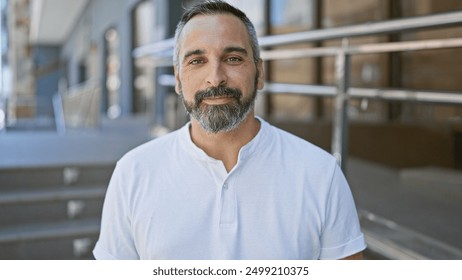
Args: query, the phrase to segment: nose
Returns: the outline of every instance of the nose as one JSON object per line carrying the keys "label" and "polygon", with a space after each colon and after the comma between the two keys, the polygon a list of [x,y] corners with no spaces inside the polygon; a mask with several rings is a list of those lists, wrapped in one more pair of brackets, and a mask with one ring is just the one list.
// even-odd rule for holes
{"label": "nose", "polygon": [[227,81],[227,77],[226,72],[223,66],[220,62],[209,62],[209,66],[207,78],[207,82],[208,86],[213,87],[223,86],[225,85]]}

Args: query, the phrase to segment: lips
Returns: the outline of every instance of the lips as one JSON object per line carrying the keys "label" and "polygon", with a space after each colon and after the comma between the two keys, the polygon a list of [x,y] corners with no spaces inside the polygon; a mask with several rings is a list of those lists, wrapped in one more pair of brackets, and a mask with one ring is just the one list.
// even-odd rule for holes
{"label": "lips", "polygon": [[236,99],[235,97],[231,96],[221,96],[217,97],[212,97],[203,99],[202,102],[209,105],[219,105],[226,104]]}
{"label": "lips", "polygon": [[212,87],[204,90],[200,91],[197,92],[195,98],[196,104],[200,104],[205,101],[206,104],[208,100],[211,103],[218,103],[222,102],[225,103],[229,102],[229,99],[234,99],[238,101],[240,100],[242,94],[241,94],[240,90],[234,88],[224,87]]}

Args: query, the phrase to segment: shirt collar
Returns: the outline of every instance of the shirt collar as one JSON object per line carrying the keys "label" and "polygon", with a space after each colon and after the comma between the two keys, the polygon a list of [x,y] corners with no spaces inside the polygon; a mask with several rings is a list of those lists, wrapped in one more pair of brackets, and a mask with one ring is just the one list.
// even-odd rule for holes
{"label": "shirt collar", "polygon": [[[269,124],[260,117],[256,116],[256,117],[260,122],[260,128],[256,136],[249,142],[241,148],[239,154],[238,158],[238,162],[244,160],[254,153],[258,151],[258,147],[262,148],[265,144],[269,127]],[[192,156],[200,160],[216,162],[216,159],[215,159],[207,155],[204,151],[194,144],[191,137],[190,133],[190,129],[191,123],[189,122],[180,129],[180,136],[182,145],[185,150]]]}

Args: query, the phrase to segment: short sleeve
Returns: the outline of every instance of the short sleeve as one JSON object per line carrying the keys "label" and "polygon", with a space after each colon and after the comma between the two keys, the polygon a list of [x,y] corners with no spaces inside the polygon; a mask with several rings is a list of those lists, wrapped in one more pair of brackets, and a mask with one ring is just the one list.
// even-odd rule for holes
{"label": "short sleeve", "polygon": [[112,260],[121,259],[125,260],[134,259],[140,259],[136,250],[131,229],[131,223],[127,191],[129,187],[124,180],[124,174],[127,170],[122,171],[121,163],[118,163],[112,175],[105,198],[102,215],[100,235],[93,252],[96,259],[107,260]]}
{"label": "short sleeve", "polygon": [[326,205],[326,217],[321,238],[321,246],[320,259],[340,259],[358,253],[366,248],[366,244],[360,226],[357,212],[352,194],[345,177],[336,162]]}

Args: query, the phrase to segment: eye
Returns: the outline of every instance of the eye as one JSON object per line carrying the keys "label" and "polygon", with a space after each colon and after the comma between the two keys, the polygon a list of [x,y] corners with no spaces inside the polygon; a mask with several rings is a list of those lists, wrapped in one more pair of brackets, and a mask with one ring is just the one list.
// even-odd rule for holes
{"label": "eye", "polygon": [[243,61],[240,57],[228,57],[226,60],[227,62],[232,63],[234,64],[239,63]]}
{"label": "eye", "polygon": [[191,65],[195,65],[202,64],[203,62],[203,60],[199,58],[196,58],[189,61],[190,66]]}

